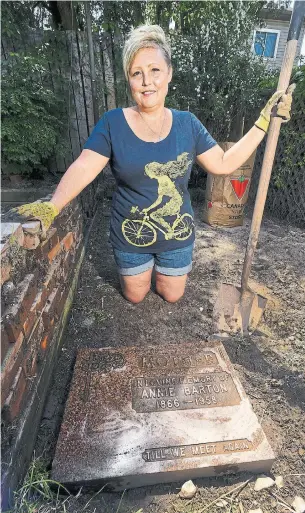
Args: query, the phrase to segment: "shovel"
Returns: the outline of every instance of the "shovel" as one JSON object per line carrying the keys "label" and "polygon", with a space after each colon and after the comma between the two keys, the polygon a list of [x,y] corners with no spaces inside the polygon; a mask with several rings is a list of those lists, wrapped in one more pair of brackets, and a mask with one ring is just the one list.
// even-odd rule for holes
{"label": "shovel", "polygon": [[[267,299],[251,290],[248,284],[251,267],[258,239],[271,173],[282,120],[278,116],[271,119],[258,188],[252,220],[251,227],[244,260],[241,283],[241,287],[228,284],[222,284],[214,307],[213,314],[215,326],[219,331],[228,331],[235,332],[240,331],[244,334],[254,330],[259,323],[267,303]],[[303,19],[305,12],[305,1],[295,1],[290,23],[288,36],[281,71],[278,83],[277,90],[286,90],[289,84]]]}

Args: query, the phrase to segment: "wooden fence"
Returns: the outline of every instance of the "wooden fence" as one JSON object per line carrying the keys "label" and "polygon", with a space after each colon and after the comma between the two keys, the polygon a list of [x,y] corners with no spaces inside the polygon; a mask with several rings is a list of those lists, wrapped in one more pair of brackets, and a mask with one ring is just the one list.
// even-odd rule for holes
{"label": "wooden fence", "polygon": [[[33,49],[33,45],[37,47],[42,44],[49,44],[51,58],[48,64],[50,72],[50,87],[55,91],[59,98],[64,98],[67,118],[67,148],[64,157],[54,156],[49,163],[50,172],[64,173],[68,167],[79,155],[86,140],[94,127],[94,122],[91,79],[87,33],[78,31],[54,31],[38,30],[31,34],[28,41],[19,42],[9,38],[1,38],[3,68],[5,73],[5,61],[11,58],[10,53],[15,52],[21,52],[25,55],[30,55]],[[98,98],[98,108],[100,117],[105,111],[128,104],[125,80],[124,81],[120,61],[120,49],[122,45],[118,37],[114,42],[110,34],[106,33],[100,35],[94,34],[93,40]],[[63,80],[55,80],[59,76]],[[29,88],[31,79],[29,76]]]}

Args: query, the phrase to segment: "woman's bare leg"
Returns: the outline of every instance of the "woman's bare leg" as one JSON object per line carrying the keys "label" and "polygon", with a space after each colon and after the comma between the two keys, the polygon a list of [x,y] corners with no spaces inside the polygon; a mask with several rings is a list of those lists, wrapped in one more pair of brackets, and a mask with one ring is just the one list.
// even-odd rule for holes
{"label": "woman's bare leg", "polygon": [[159,295],[160,295],[167,301],[173,303],[178,301],[184,294],[186,284],[188,275],[176,276],[170,276],[164,275],[156,271],[156,289]]}
{"label": "woman's bare leg", "polygon": [[145,297],[149,291],[151,287],[151,282],[152,268],[142,273],[132,276],[120,275],[120,280],[123,294],[126,299],[135,304],[140,303]]}

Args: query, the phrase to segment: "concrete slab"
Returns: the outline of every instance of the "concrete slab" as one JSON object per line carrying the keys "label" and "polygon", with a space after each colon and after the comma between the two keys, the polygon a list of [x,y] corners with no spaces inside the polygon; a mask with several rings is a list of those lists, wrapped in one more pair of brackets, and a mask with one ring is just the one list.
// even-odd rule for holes
{"label": "concrete slab", "polygon": [[201,342],[143,348],[138,347],[79,350],[69,396],[53,463],[52,478],[71,487],[83,486],[100,487],[107,483],[109,489],[118,490],[164,482],[243,471],[261,472],[270,470],[275,457],[248,399],[220,341]]}

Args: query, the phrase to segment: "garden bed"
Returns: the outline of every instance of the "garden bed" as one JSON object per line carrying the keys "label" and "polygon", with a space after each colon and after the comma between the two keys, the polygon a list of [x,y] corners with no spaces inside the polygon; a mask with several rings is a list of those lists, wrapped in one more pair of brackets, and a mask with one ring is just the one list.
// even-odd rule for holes
{"label": "garden bed", "polygon": [[[199,490],[194,499],[186,501],[176,497],[182,482],[130,490],[123,494],[80,495],[77,499],[68,499],[72,512],[95,511],[109,513],[116,512],[135,513],[142,509],[142,513],[201,512],[214,500],[245,482],[231,506],[231,500],[238,492],[233,492],[227,499],[228,505],[221,508],[214,503],[208,508],[209,512],[223,511],[240,512],[240,501],[245,511],[261,507],[264,512],[289,512],[283,503],[290,504],[295,495],[304,495],[305,453],[304,413],[305,395],[304,377],[305,359],[304,342],[305,338],[304,309],[305,282],[304,271],[305,234],[297,228],[265,218],[253,267],[251,285],[269,299],[263,321],[258,330],[249,337],[224,338],[224,345],[248,395],[255,411],[277,456],[271,475],[283,475],[285,486],[282,490],[272,489],[258,493],[253,490],[254,476],[243,474],[196,480]],[[140,305],[132,305],[121,296],[118,277],[108,241],[109,205],[106,201],[97,215],[80,277],[79,285],[66,334],[64,344],[42,419],[36,447],[36,456],[42,455],[46,468],[50,467],[54,452],[67,397],[77,350],[83,348],[158,345],[173,342],[181,344],[187,341],[207,340],[213,332],[211,316],[219,285],[223,281],[239,284],[244,252],[251,220],[246,219],[244,227],[229,229],[213,229],[200,221],[199,205],[196,212],[197,238],[193,270],[190,276],[184,298],[175,304],[166,303],[152,291]]]}

